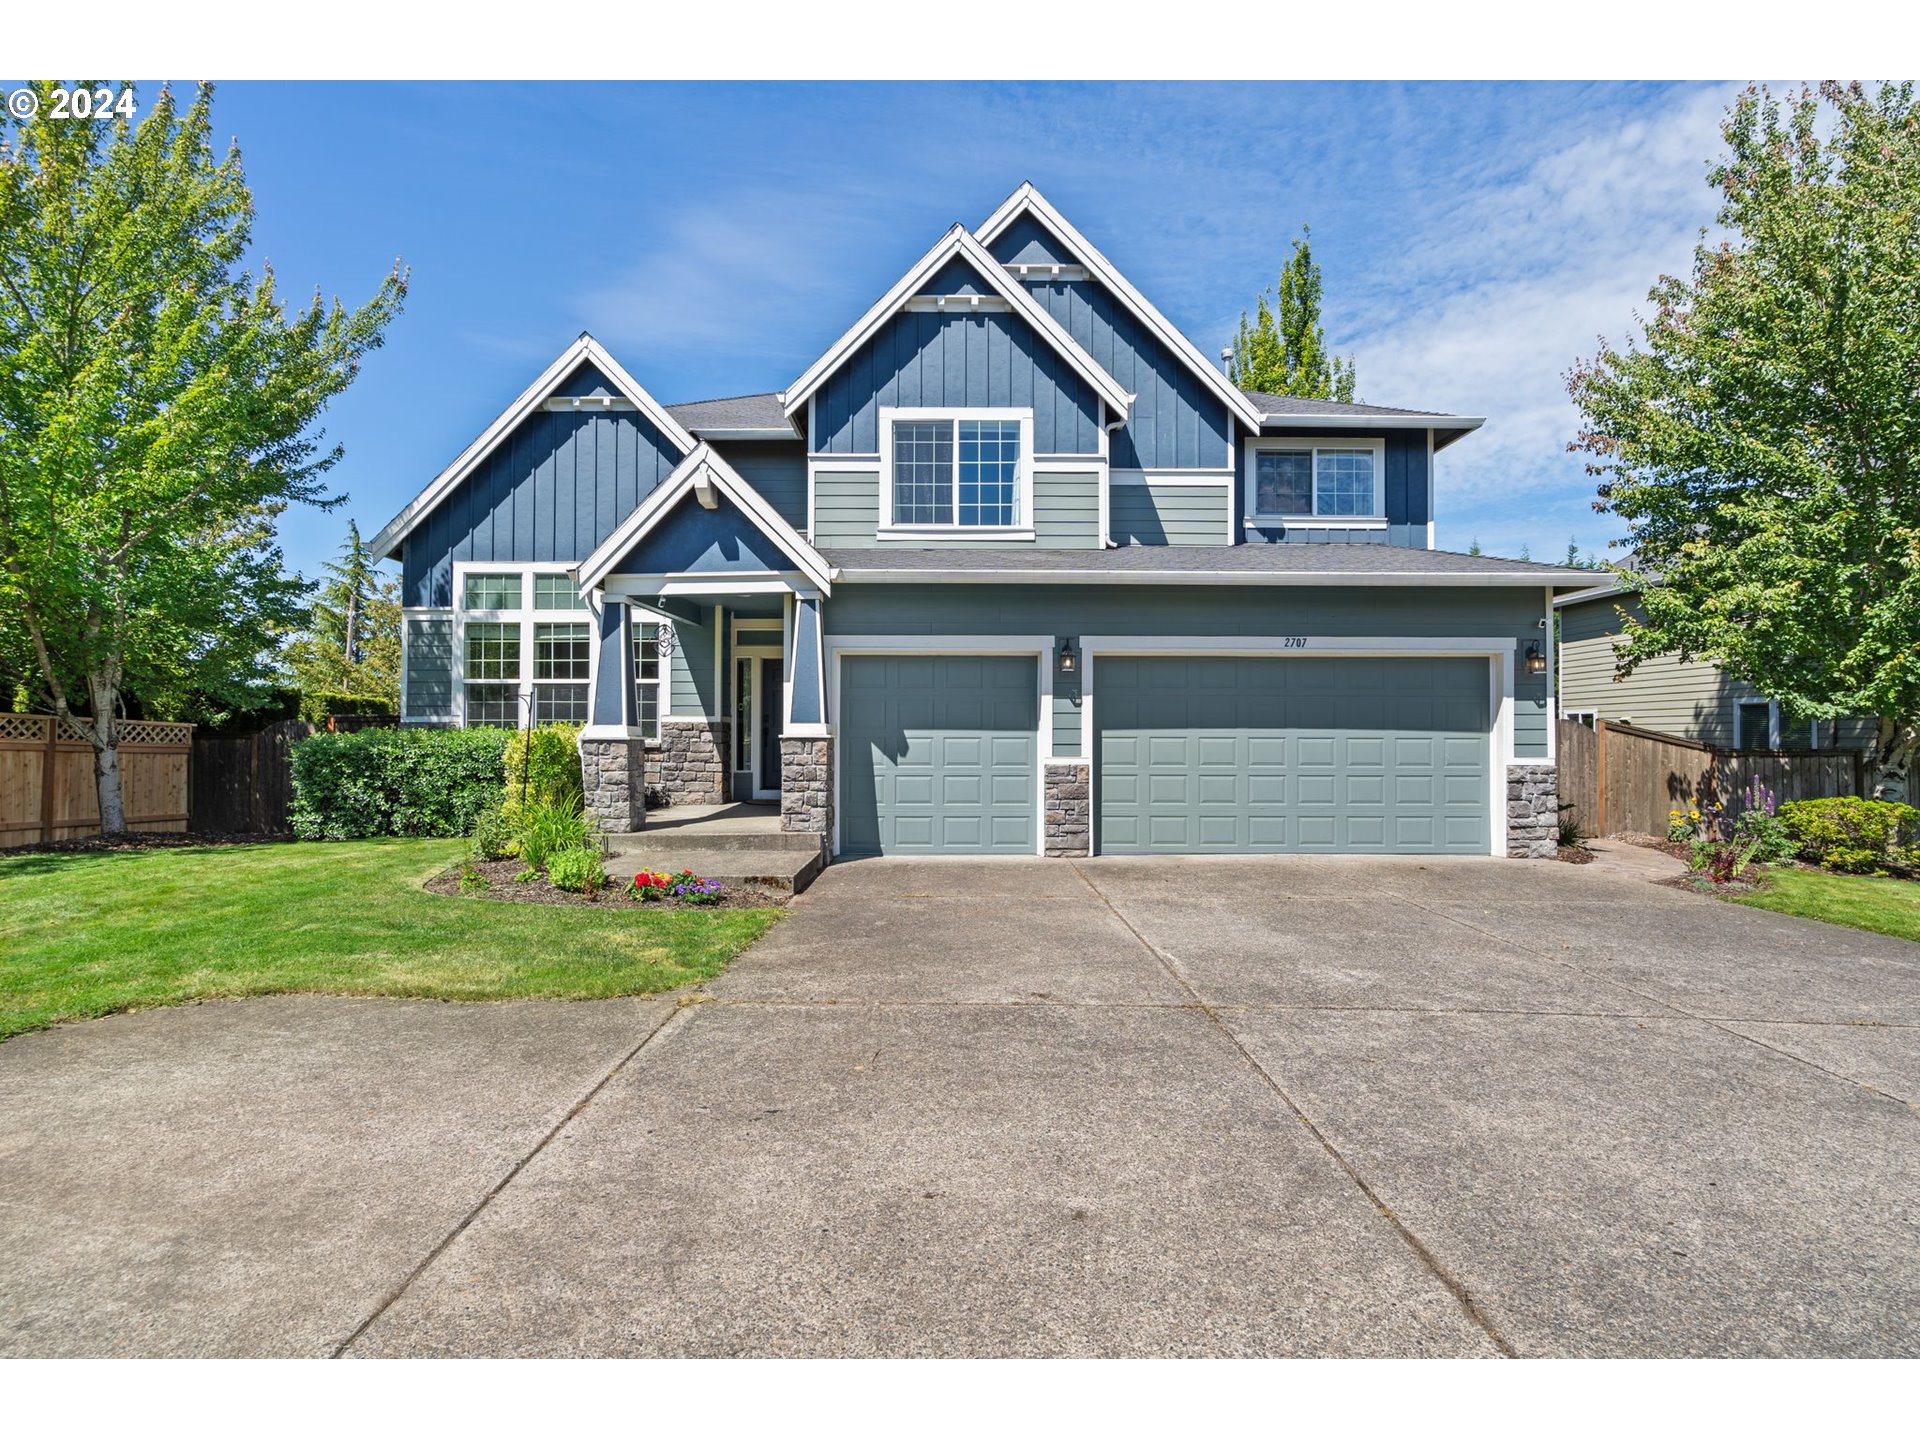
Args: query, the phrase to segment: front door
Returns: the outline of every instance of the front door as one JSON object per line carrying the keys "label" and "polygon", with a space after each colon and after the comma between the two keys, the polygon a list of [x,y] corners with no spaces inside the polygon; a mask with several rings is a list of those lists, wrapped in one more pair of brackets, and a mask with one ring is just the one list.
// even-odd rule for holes
{"label": "front door", "polygon": [[764,657],[757,661],[758,698],[756,706],[755,739],[756,756],[755,773],[755,799],[778,799],[780,792],[780,739],[783,686],[783,662],[780,658]]}

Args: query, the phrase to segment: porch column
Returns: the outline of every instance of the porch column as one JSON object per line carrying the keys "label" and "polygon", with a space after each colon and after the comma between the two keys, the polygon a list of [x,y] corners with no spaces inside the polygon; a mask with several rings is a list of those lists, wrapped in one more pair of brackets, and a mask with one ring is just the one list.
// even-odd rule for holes
{"label": "porch column", "polygon": [[590,701],[590,717],[579,738],[585,808],[606,833],[629,833],[643,828],[645,816],[644,743],[635,725],[630,616],[627,604],[603,597],[596,627],[596,661]]}
{"label": "porch column", "polygon": [[820,596],[805,592],[795,597],[787,639],[787,662],[791,678],[781,740],[782,829],[818,835],[823,849],[831,850],[835,791],[832,739],[826,721],[826,677],[824,667]]}

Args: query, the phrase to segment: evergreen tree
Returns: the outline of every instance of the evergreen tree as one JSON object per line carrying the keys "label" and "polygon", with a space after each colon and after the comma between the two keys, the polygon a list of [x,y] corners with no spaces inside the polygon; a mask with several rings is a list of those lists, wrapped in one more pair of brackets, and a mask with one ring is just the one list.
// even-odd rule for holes
{"label": "evergreen tree", "polygon": [[1243,310],[1229,363],[1229,375],[1235,385],[1249,390],[1350,403],[1354,400],[1355,372],[1352,361],[1328,354],[1321,312],[1323,289],[1321,269],[1312,259],[1309,228],[1303,226],[1302,236],[1292,242],[1292,255],[1280,273],[1276,296],[1271,288],[1258,296],[1252,324]]}
{"label": "evergreen tree", "polygon": [[338,560],[324,563],[323,568],[331,578],[322,585],[312,605],[307,626],[286,648],[285,661],[299,689],[307,696],[324,692],[380,697],[397,707],[399,698],[401,610],[397,579],[379,574],[355,522],[349,521],[349,533]]}

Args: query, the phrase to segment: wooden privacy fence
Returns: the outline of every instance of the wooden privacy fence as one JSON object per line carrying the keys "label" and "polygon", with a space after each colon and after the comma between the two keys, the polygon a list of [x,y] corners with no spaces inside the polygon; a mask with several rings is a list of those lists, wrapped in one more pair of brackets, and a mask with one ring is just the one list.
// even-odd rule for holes
{"label": "wooden privacy fence", "polygon": [[292,792],[290,753],[294,743],[314,733],[316,726],[293,718],[278,722],[255,734],[236,736],[197,735],[194,740],[190,812],[195,832],[231,834],[281,834],[289,831]]}
{"label": "wooden privacy fence", "polygon": [[1779,802],[1860,794],[1863,786],[1864,757],[1855,751],[1779,751],[1726,749],[1624,724],[1599,722],[1592,728],[1562,719],[1556,732],[1559,795],[1584,835],[1666,834],[1669,810],[1699,808],[1705,817],[1717,803],[1731,814],[1751,780],[1762,780]]}
{"label": "wooden privacy fence", "polygon": [[[76,728],[51,716],[0,713],[0,848],[79,838],[99,833],[99,816],[92,747]],[[188,827],[188,771],[194,726],[183,723],[131,720],[123,722],[119,751],[124,813],[130,831],[185,831]]]}

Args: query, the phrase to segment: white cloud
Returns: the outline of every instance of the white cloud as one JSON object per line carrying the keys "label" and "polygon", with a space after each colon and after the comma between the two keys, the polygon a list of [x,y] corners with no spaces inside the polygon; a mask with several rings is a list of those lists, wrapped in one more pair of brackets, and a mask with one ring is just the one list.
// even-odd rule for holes
{"label": "white cloud", "polygon": [[1441,545],[1461,549],[1474,537],[1490,550],[1514,551],[1529,542],[1537,557],[1559,550],[1571,530],[1587,549],[1617,535],[1617,524],[1590,511],[1593,486],[1578,457],[1565,453],[1579,418],[1565,391],[1564,374],[1577,358],[1594,353],[1598,336],[1622,340],[1659,274],[1685,272],[1699,229],[1712,221],[1716,200],[1705,180],[1706,161],[1719,150],[1718,123],[1731,91],[1715,86],[1679,93],[1657,109],[1608,132],[1549,141],[1520,174],[1461,191],[1436,225],[1408,236],[1406,290],[1369,299],[1355,350],[1364,396],[1386,403],[1411,403],[1488,416],[1486,428],[1441,457],[1437,501]]}

